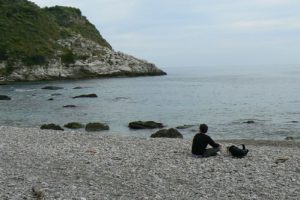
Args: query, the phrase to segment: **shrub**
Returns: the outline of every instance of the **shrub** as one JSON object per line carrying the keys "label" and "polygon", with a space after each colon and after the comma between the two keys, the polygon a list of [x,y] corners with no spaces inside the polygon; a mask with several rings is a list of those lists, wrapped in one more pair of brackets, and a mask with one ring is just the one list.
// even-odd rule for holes
{"label": "shrub", "polygon": [[69,65],[67,64],[71,64],[75,63],[75,56],[71,50],[65,50],[63,54],[61,55],[61,59],[62,63],[66,64]]}
{"label": "shrub", "polygon": [[32,56],[28,56],[23,59],[23,63],[28,66],[37,65],[42,65],[47,64],[47,60],[45,56],[41,55],[34,55]]}
{"label": "shrub", "polygon": [[15,69],[11,66],[7,66],[7,67],[0,69],[0,75],[3,76],[7,76],[11,74],[14,70]]}
{"label": "shrub", "polygon": [[8,56],[5,50],[0,49],[0,61],[4,61],[8,59]]}

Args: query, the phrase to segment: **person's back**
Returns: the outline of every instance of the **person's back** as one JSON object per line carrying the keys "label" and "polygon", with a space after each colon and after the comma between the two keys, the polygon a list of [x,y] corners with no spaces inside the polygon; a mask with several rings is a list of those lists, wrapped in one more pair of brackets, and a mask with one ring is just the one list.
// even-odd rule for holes
{"label": "person's back", "polygon": [[[194,136],[192,146],[192,154],[196,155],[200,155],[206,157],[210,156],[217,155],[217,153],[220,149],[220,145],[214,141],[211,137],[205,134],[207,132],[208,128],[209,127],[205,124],[201,124],[200,127],[200,133],[198,133]],[[208,144],[214,148],[206,149],[208,145]]]}

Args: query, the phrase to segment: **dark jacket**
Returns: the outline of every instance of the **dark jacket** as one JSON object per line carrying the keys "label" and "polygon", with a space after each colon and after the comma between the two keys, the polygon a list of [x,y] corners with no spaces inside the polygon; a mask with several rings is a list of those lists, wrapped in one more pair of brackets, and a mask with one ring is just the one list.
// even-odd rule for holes
{"label": "dark jacket", "polygon": [[213,147],[216,148],[220,146],[218,143],[214,142],[214,141],[211,137],[207,135],[202,133],[199,133],[195,135],[193,139],[192,149],[192,153],[196,155],[203,155],[203,154],[205,151],[208,144]]}

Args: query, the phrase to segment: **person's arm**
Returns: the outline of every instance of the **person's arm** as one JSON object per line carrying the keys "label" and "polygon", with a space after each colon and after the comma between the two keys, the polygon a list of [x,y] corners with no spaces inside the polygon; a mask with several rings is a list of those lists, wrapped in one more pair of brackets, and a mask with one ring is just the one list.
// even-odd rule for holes
{"label": "person's arm", "polygon": [[221,145],[217,143],[210,137],[209,136],[209,140],[208,144],[214,148],[219,148],[220,146]]}

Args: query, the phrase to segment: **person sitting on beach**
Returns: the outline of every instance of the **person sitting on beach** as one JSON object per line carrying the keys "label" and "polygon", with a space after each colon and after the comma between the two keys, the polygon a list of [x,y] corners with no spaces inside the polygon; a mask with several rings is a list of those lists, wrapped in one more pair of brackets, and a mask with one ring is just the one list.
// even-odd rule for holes
{"label": "person sitting on beach", "polygon": [[[221,145],[215,142],[210,136],[206,135],[208,128],[209,127],[205,124],[201,124],[199,128],[200,129],[200,133],[198,133],[194,136],[192,146],[192,154],[199,156],[206,157],[212,156],[216,156],[218,151],[220,151],[220,149]],[[206,148],[208,144],[214,148],[210,148],[206,149]]]}

